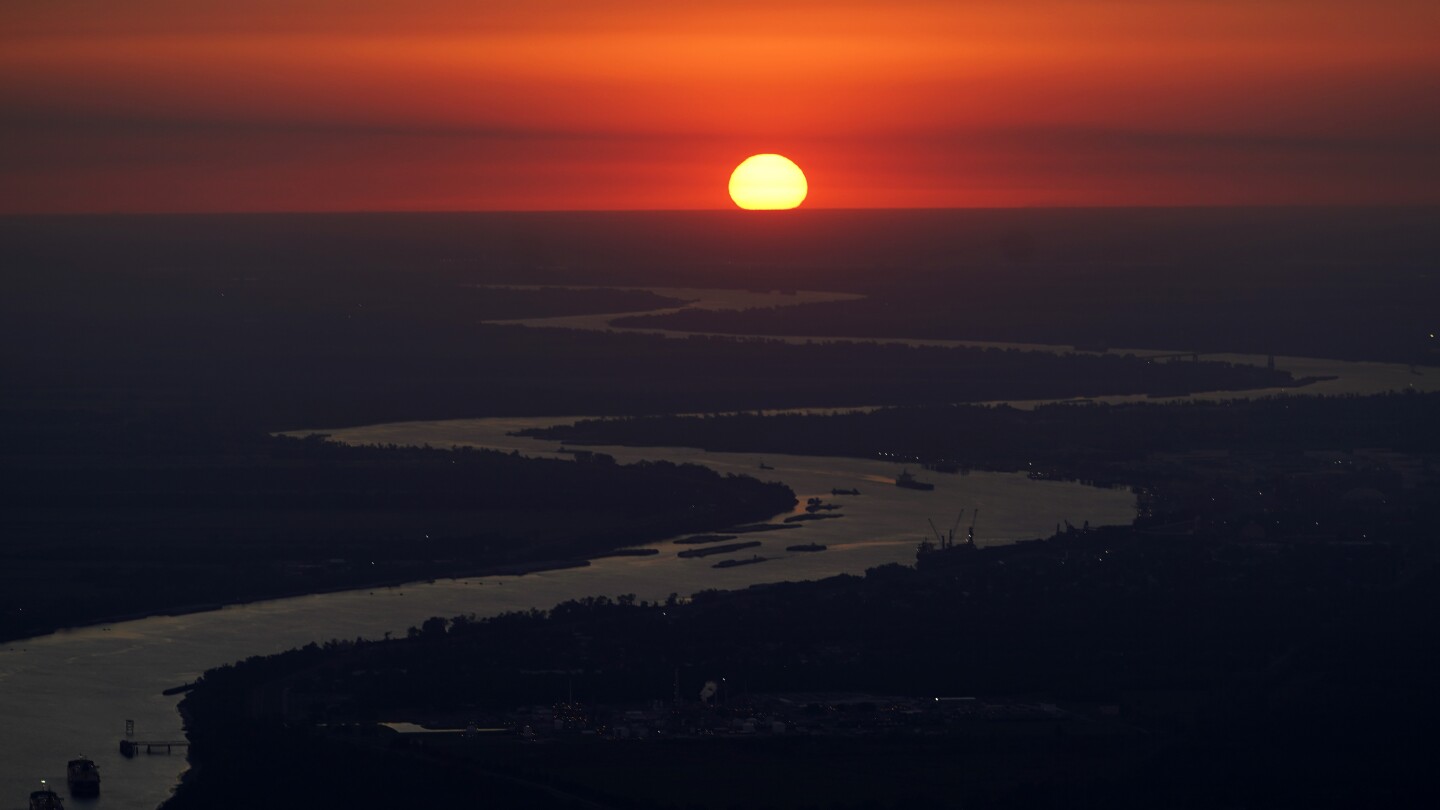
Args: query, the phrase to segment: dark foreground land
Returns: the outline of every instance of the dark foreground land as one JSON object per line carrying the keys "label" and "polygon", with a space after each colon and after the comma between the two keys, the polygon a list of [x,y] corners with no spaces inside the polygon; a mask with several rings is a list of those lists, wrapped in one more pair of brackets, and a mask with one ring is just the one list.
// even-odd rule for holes
{"label": "dark foreground land", "polygon": [[[1093,472],[1140,489],[1146,510],[1132,527],[1064,527],[1047,539],[988,549],[922,544],[915,568],[888,566],[853,576],[637,604],[632,597],[584,599],[525,614],[428,620],[401,641],[340,640],[210,671],[183,704],[196,771],[166,808],[245,806],[293,795],[297,806],[329,796],[355,807],[385,807],[404,785],[424,782],[438,801],[467,803],[495,794],[511,804],[643,808],[1157,807],[1426,806],[1436,793],[1428,765],[1439,752],[1440,705],[1431,686],[1440,666],[1440,550],[1432,527],[1439,494],[1432,394],[1366,398],[1266,400],[1226,405],[1067,406],[1027,413],[988,409],[925,409],[775,423],[903,445],[904,425],[960,421],[959,432],[986,418],[997,448],[1032,433],[1037,477]],[[367,773],[343,785],[314,785],[312,765],[355,759]],[[397,719],[495,731],[400,735],[374,724]],[[1166,426],[1166,441],[1149,451],[1096,424],[1129,424],[1143,440]],[[1059,423],[1079,439],[1064,449],[1043,444]],[[976,466],[999,461],[983,452],[968,458],[940,441],[947,457]],[[618,430],[696,424],[616,422]],[[723,434],[729,419],[695,420]]]}
{"label": "dark foreground land", "polygon": [[[563,604],[548,613],[427,622],[407,639],[390,642],[341,641],[210,671],[183,704],[196,770],[166,808],[391,804],[420,783],[431,801],[558,807],[708,808],[1011,807],[1419,806],[1434,793],[1427,765],[1440,750],[1432,731],[1440,712],[1432,688],[1438,609],[1433,559],[1411,513],[1366,521],[1371,539],[1315,540],[1292,535],[1255,543],[1212,531],[1165,537],[1127,528],[1079,532],[1005,549],[932,551],[913,569],[893,566],[853,577],[698,595],[687,604],[650,605],[601,598]],[[372,723],[392,719],[431,719],[447,726],[503,729],[475,735],[396,735]],[[341,783],[316,783],[314,768],[360,762]],[[696,699],[706,679],[726,690],[707,706]]]}

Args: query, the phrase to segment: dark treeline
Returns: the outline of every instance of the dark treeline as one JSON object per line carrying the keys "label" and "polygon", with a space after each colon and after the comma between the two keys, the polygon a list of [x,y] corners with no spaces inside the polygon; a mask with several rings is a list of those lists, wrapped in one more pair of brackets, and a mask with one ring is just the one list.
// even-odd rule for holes
{"label": "dark treeline", "polygon": [[[1131,269],[1148,294],[1172,283],[1263,283],[1263,277],[1292,273],[1314,285],[1335,273],[1402,279],[1405,273],[1426,274],[1440,255],[1436,208],[1301,208],[1149,208],[1137,209],[801,210],[770,216],[738,211],[128,216],[0,217],[0,257],[7,269],[80,267],[243,276],[333,274],[341,277],[402,267],[407,276],[440,275],[487,283],[608,284],[830,289],[871,292],[950,280],[957,318],[968,299],[1009,277],[1050,280],[1111,269]],[[1278,287],[1284,305],[1287,293],[1304,291]]]}
{"label": "dark treeline", "polygon": [[[296,215],[0,218],[0,260],[15,283],[7,299],[32,286],[36,274],[65,277],[72,297],[112,286],[113,279],[138,274],[179,288],[223,282],[226,297],[310,286],[354,311],[375,301],[360,288],[383,287],[405,293],[382,307],[400,307],[416,286],[448,287],[466,283],[679,285],[776,289],[833,289],[866,293],[868,301],[733,315],[690,314],[669,321],[677,327],[741,333],[927,337],[1269,353],[1436,363],[1437,321],[1427,302],[1440,298],[1438,209],[1422,208],[1282,208],[909,211],[797,211],[770,218],[739,212],[652,212]],[[453,295],[426,304],[440,317],[487,311],[479,296]]]}
{"label": "dark treeline", "polygon": [[251,509],[426,509],[565,508],[643,514],[661,504],[701,506],[707,486],[717,479],[707,467],[641,461],[619,470],[606,455],[590,456],[583,463],[551,459],[526,459],[494,451],[461,447],[450,450],[391,446],[352,447],[325,442],[321,434],[303,440],[274,436],[268,456],[222,458],[206,463],[190,457],[174,464],[152,458],[138,464],[82,466],[77,464],[59,469],[0,467],[0,507],[10,510],[59,507],[76,510],[100,507],[134,509],[181,507]]}
{"label": "dark treeline", "polygon": [[518,414],[645,413],[816,405],[941,402],[985,399],[1230,389],[1283,384],[1289,377],[1259,369],[1211,364],[1155,363],[1116,357],[1056,357],[1040,353],[929,349],[848,344],[804,346],[713,338],[670,340],[653,336],[543,330],[480,324],[482,318],[661,305],[666,300],[640,292],[476,289],[451,276],[412,274],[396,270],[294,277],[258,271],[255,280],[212,273],[122,273],[48,268],[17,273],[15,285],[0,304],[0,405],[29,410],[71,408],[194,411],[208,423],[269,430],[330,427],[397,420]]}
{"label": "dark treeline", "polygon": [[1136,489],[1141,517],[1205,521],[1237,528],[1253,510],[1285,513],[1284,523],[1307,523],[1305,510],[1326,510],[1332,500],[1344,498],[1395,499],[1409,483],[1385,456],[1393,452],[1406,456],[1420,475],[1433,469],[1433,454],[1440,451],[1440,433],[1431,428],[1440,412],[1440,393],[1410,393],[1359,397],[1286,396],[1212,403],[1060,403],[1024,410],[1003,406],[950,405],[818,415],[728,415],[594,420],[532,432],[538,436],[567,442],[701,447],[708,450],[882,458],[957,472],[978,469]]}
{"label": "dark treeline", "polygon": [[[396,642],[341,641],[211,670],[184,702],[192,761],[201,767],[166,807],[303,806],[333,787],[314,783],[310,757],[286,757],[304,749],[327,759],[374,748],[317,729],[440,714],[493,723],[516,705],[574,700],[592,707],[671,699],[675,677],[687,702],[705,680],[724,676],[738,694],[854,690],[903,695],[1030,695],[1032,700],[1118,705],[1125,730],[1100,740],[1073,740],[1047,726],[1008,758],[957,756],[973,732],[956,727],[954,744],[937,746],[933,766],[957,775],[896,784],[888,778],[911,732],[811,742],[871,776],[864,791],[810,784],[806,807],[927,807],[972,802],[993,806],[1151,806],[1212,807],[1242,795],[1248,807],[1349,806],[1358,801],[1405,802],[1427,788],[1425,763],[1437,752],[1431,726],[1440,713],[1431,685],[1437,589],[1419,500],[1395,513],[1363,516],[1372,540],[1365,544],[1299,542],[1278,548],[1207,534],[1159,539],[1125,527],[1077,533],[1005,548],[930,553],[915,570],[895,565],[818,582],[781,584],[652,605],[629,598],[572,600],[546,612],[430,620]],[[735,807],[734,792],[711,779],[727,748],[675,739],[628,745],[624,760],[631,779],[606,778],[583,764],[609,750],[553,748],[529,755],[517,740],[470,760],[393,757],[340,788],[356,808],[385,806],[365,799],[363,784],[382,792],[443,761],[453,773],[499,769],[577,790],[606,783],[605,807]],[[683,769],[676,781],[692,788],[653,803],[623,788],[660,763]],[[479,789],[449,781],[439,790],[448,800],[474,800]],[[791,748],[791,766],[803,773],[806,753]]]}
{"label": "dark treeline", "polygon": [[[497,283],[666,284],[853,290],[871,296],[865,301],[756,314],[740,331],[943,336],[1181,349],[1246,348],[1259,352],[1378,356],[1371,347],[1392,345],[1382,356],[1424,360],[1436,328],[1425,305],[1434,298],[1435,214],[1431,209],[1154,211],[794,212],[797,217],[738,218],[727,213],[0,218],[0,251],[9,284],[0,306],[0,397],[26,406],[198,405],[269,430],[405,419],[524,413],[620,413],[988,399],[1149,390],[1153,382],[1133,368],[1102,379],[1084,364],[1056,367],[1024,357],[987,388],[988,363],[959,355],[890,354],[873,363],[855,364],[854,350],[536,332],[480,326],[484,318],[642,309],[662,302],[644,293],[486,290],[472,285]],[[1020,392],[1012,379],[1048,377],[1043,395],[1032,381]]]}
{"label": "dark treeline", "polygon": [[669,416],[602,419],[529,431],[528,435],[573,443],[701,447],[708,450],[906,458],[922,461],[950,461],[977,469],[1016,470],[1143,459],[1153,454],[1210,451],[1266,453],[1382,447],[1425,453],[1440,452],[1440,432],[1433,427],[1440,416],[1440,393],[1409,393],[1359,397],[1286,396],[1221,402],[1144,403],[1057,403],[1025,410],[1004,406],[953,405],[828,414]]}
{"label": "dark treeline", "polygon": [[942,339],[1286,355],[1440,365],[1440,341],[1434,337],[1440,322],[1418,302],[1440,295],[1440,281],[1406,270],[1377,280],[1368,272],[1337,273],[1330,270],[1239,276],[1202,274],[1157,278],[1156,268],[1145,268],[1053,274],[1050,267],[1005,274],[1002,280],[961,290],[945,279],[877,291],[867,299],[737,311],[688,309],[673,314],[635,315],[615,319],[618,326],[743,335],[814,335],[861,338]]}
{"label": "dark treeline", "polygon": [[676,535],[763,519],[792,507],[795,496],[783,486],[665,462],[618,465],[602,454],[580,461],[533,459],[482,450],[343,446],[323,441],[166,428],[142,417],[127,424],[110,413],[87,420],[71,412],[52,429],[32,434],[50,446],[16,441],[0,459],[0,525],[7,539],[0,549],[0,638],[13,638],[113,616],[336,588],[457,574],[544,561],[563,561]]}

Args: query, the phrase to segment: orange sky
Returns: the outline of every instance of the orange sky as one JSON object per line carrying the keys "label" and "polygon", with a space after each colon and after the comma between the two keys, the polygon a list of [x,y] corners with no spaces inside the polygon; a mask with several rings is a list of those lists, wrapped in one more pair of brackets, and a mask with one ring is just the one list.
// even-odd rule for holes
{"label": "orange sky", "polygon": [[51,0],[5,4],[0,17],[0,212],[724,208],[729,170],[749,153],[780,152],[799,162],[811,181],[806,207],[893,207],[1440,202],[1440,1],[1423,0],[964,0],[676,2],[672,0],[249,0],[237,4],[204,0]]}

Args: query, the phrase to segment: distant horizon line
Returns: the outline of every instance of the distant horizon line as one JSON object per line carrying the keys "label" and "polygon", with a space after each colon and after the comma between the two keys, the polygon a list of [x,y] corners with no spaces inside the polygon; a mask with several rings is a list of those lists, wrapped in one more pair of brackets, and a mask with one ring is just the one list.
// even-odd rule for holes
{"label": "distant horizon line", "polygon": [[286,210],[146,211],[7,212],[0,214],[0,219],[51,218],[197,217],[252,216],[499,215],[650,214],[728,214],[767,217],[804,215],[808,212],[883,212],[1039,211],[1212,210],[1367,210],[1440,208],[1440,202],[1412,203],[1248,203],[1226,204],[1141,204],[966,206],[896,206],[867,208],[851,207],[801,207],[797,209],[750,211],[733,207],[711,208],[521,209],[386,209]]}

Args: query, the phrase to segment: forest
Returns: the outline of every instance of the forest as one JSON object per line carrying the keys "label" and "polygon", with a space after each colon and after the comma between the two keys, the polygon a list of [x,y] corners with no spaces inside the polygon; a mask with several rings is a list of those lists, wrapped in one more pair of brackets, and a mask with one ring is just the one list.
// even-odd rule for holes
{"label": "forest", "polygon": [[[1248,807],[1351,806],[1357,801],[1394,801],[1426,789],[1425,762],[1437,751],[1428,724],[1440,709],[1429,686],[1437,609],[1434,567],[1413,564],[1432,557],[1412,502],[1396,513],[1363,517],[1370,542],[1329,542],[1294,533],[1259,543],[1208,528],[1169,538],[1148,533],[1145,525],[1070,532],[1008,547],[928,552],[912,568],[894,565],[816,582],[779,584],[656,603],[597,596],[523,614],[429,619],[402,640],[337,640],[209,671],[181,706],[202,777],[188,780],[165,808],[244,807],[271,796],[379,807],[397,798],[398,785],[424,782],[435,800],[470,802],[494,794],[548,808],[579,800],[616,808],[908,808],[973,803],[985,806],[1212,807],[1243,796]],[[368,769],[339,785],[314,783],[312,764],[362,757]],[[450,734],[396,734],[374,724],[385,719],[435,723]],[[723,680],[729,690],[720,702],[701,702],[700,685]],[[649,732],[638,739],[615,730],[642,717]],[[470,741],[460,730],[468,723],[500,730]],[[746,778],[715,780],[715,769],[743,766]],[[949,696],[968,696],[973,709],[949,709]],[[1318,517],[1328,524],[1346,511],[1338,504]]]}
{"label": "forest", "polygon": [[240,432],[227,435],[133,419],[95,418],[83,424],[69,413],[53,432],[26,430],[0,459],[0,526],[8,540],[0,548],[0,640],[20,638],[64,627],[133,615],[199,609],[240,601],[557,564],[582,564],[587,557],[688,532],[701,532],[768,518],[793,507],[795,496],[783,485],[662,462],[621,465],[599,453],[582,460],[532,459],[488,450],[344,446],[317,435],[302,439]]}

